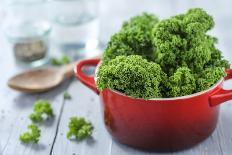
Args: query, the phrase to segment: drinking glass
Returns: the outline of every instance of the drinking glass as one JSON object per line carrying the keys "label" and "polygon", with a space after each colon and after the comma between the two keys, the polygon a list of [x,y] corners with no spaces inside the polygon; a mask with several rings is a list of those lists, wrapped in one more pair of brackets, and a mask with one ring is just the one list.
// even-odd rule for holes
{"label": "drinking glass", "polygon": [[44,64],[48,59],[47,55],[49,50],[49,35],[51,27],[48,21],[46,9],[46,0],[8,0],[4,2],[5,6],[6,16],[4,23],[3,29],[6,36],[10,42],[12,46],[16,60],[17,63],[24,64],[34,66],[38,66]]}
{"label": "drinking glass", "polygon": [[[98,45],[99,23],[98,18],[98,0],[50,0],[49,5],[52,12],[51,17],[53,24],[52,41],[61,46],[64,51],[74,50],[75,51],[82,51],[82,54],[86,54],[91,51],[93,52],[97,47]],[[88,54],[93,54],[92,52]]]}

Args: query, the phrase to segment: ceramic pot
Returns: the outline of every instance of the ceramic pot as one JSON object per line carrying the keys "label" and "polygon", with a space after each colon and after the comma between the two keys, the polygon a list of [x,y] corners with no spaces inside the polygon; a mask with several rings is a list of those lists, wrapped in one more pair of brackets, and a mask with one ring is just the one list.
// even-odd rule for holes
{"label": "ceramic pot", "polygon": [[232,90],[224,90],[222,87],[223,82],[228,79],[232,78],[232,70],[228,70],[226,71],[228,75],[208,90],[190,95],[181,97],[152,99],[148,100],[132,98],[114,90],[107,89],[100,91],[96,88],[95,79],[86,75],[82,71],[83,67],[88,66],[96,66],[101,61],[98,59],[90,59],[88,60],[84,60],[78,63],[75,69],[76,77],[85,85],[99,95],[101,103],[105,125],[111,136],[123,144],[142,149],[160,151],[171,151],[183,149],[190,147],[202,141],[211,135],[217,124],[219,113],[220,104],[228,100],[232,99]]}

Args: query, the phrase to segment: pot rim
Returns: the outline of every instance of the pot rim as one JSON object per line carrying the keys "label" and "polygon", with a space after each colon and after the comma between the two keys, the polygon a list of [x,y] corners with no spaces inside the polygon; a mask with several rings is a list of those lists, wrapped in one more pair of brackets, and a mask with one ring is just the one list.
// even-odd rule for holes
{"label": "pot rim", "polygon": [[[203,91],[188,95],[176,97],[166,98],[155,98],[147,99],[148,100],[159,100],[157,101],[172,100],[187,99],[202,95],[203,94],[204,94],[213,90],[219,86],[223,81],[223,79],[222,79],[220,80],[219,80],[216,84],[212,86],[208,89]],[[122,96],[128,97],[134,99],[146,100],[146,99],[140,98],[135,98],[127,95],[116,90],[108,89],[109,90],[118,94]]]}
{"label": "pot rim", "polygon": [[[167,100],[174,100],[185,99],[192,98],[198,96],[199,96],[206,93],[211,91],[218,87],[224,80],[224,78],[221,78],[219,81],[208,89],[200,92],[195,93],[188,95],[176,97],[166,98],[157,98],[147,99],[150,100],[156,100],[160,101]],[[108,89],[109,90],[118,94],[122,96],[129,97],[127,98],[137,99],[144,100],[146,99],[140,98],[135,98],[127,95],[116,90]],[[96,84],[97,79],[97,76],[96,76],[100,66],[101,62],[101,60],[96,67],[95,72],[94,80]]]}

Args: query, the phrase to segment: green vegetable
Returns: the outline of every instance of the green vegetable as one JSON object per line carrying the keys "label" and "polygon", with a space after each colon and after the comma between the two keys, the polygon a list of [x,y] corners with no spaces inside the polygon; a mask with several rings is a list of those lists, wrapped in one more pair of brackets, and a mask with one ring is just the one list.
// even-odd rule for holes
{"label": "green vegetable", "polygon": [[132,18],[128,21],[124,23],[120,31],[111,37],[111,39],[104,53],[103,57],[104,63],[105,63],[119,55],[140,55],[149,60],[154,58],[154,46],[152,45],[152,41],[151,37],[153,26],[158,22],[158,18],[152,14],[144,13],[143,14]]}
{"label": "green vegetable", "polygon": [[156,47],[155,57],[154,61],[161,65],[162,69],[169,75],[172,75],[178,67],[183,66],[187,66],[192,72],[197,73],[202,72],[205,68],[206,65],[210,65],[214,66],[223,67],[228,66],[228,62],[222,59],[221,55],[214,45],[216,43],[216,39],[210,35],[206,34],[207,31],[213,28],[214,24],[213,18],[209,15],[202,9],[197,8],[195,9],[191,9],[185,14],[174,16],[168,19],[163,20],[154,26],[153,33],[153,41]]}
{"label": "green vegetable", "polygon": [[195,78],[193,74],[192,74],[190,69],[186,67],[179,67],[176,72],[171,76],[170,76],[168,80],[165,84],[167,88],[167,94],[166,92],[167,97],[175,97],[187,95],[193,94],[196,88]]}
{"label": "green vegetable", "polygon": [[197,79],[197,91],[201,91],[205,90],[209,88],[217,82],[223,77],[226,75],[223,68],[219,67],[208,67],[210,68],[206,68],[203,72],[202,70],[202,73],[198,75],[199,77]]}
{"label": "green vegetable", "polygon": [[208,67],[219,67],[230,68],[230,65],[228,61],[224,59],[223,58],[221,51],[214,46],[216,45],[213,45],[217,43],[217,39],[216,38],[212,38],[214,39],[214,44],[213,43],[211,49],[212,54],[211,52],[211,58],[207,64],[205,65],[206,69]]}
{"label": "green vegetable", "polygon": [[22,134],[21,134],[19,138],[21,142],[26,143],[38,143],[40,136],[40,132],[41,132],[39,128],[34,124],[32,124],[28,126],[28,130],[30,130],[26,132]]}
{"label": "green vegetable", "polygon": [[86,121],[83,117],[71,117],[70,120],[68,127],[69,125],[69,130],[67,134],[67,138],[70,139],[76,138],[74,139],[78,140],[82,140],[87,138],[91,136],[92,134],[93,129],[94,129],[91,123]]}
{"label": "green vegetable", "polygon": [[51,60],[51,64],[57,66],[66,65],[64,64],[69,64],[70,62],[70,60],[68,56],[64,55],[62,57],[58,59],[59,58],[52,58]]}
{"label": "green vegetable", "polygon": [[64,99],[69,100],[72,98],[68,91],[65,91],[63,95]]}
{"label": "green vegetable", "polygon": [[154,15],[145,13],[141,15],[131,18],[129,21],[125,22],[119,32],[112,36],[108,44],[103,56],[102,62],[97,74],[97,85],[98,89],[103,90],[107,88],[116,90],[129,96],[137,98],[142,98],[147,99],[161,97],[172,97],[183,96],[209,89],[212,86],[225,75],[224,69],[230,67],[229,62],[223,58],[220,50],[216,48],[217,40],[218,39],[206,33],[214,27],[214,19],[202,9],[198,8],[187,10],[187,13],[178,15],[159,21]]}
{"label": "green vegetable", "polygon": [[40,122],[45,120],[46,119],[50,118],[54,116],[53,111],[50,105],[49,101],[45,100],[39,100],[34,103],[33,113],[29,116],[32,121],[35,122]]}
{"label": "green vegetable", "polygon": [[97,86],[99,90],[104,90],[102,89],[108,88],[119,91],[133,97],[138,98],[142,98],[147,99],[151,98],[162,97],[160,89],[161,82],[163,78],[166,78],[165,73],[163,73],[159,65],[153,62],[149,62],[140,56],[132,55],[130,56],[118,56],[114,59],[108,62],[107,65],[102,65],[99,69],[97,76]]}

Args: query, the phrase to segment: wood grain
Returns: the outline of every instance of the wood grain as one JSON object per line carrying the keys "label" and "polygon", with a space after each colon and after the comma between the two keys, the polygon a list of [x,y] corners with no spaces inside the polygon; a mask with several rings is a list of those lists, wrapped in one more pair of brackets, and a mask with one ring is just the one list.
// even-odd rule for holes
{"label": "wood grain", "polygon": [[[8,88],[6,84],[7,83],[7,79],[15,73],[21,71],[21,68],[17,68],[12,56],[12,51],[8,48],[8,44],[4,40],[0,40],[1,44],[1,48],[3,48],[5,53],[4,57],[0,56],[0,68],[1,72],[0,85],[0,96],[1,100],[0,105],[0,123],[1,121],[0,130],[0,155],[18,155],[45,154],[43,155],[49,154],[51,150],[52,144],[56,135],[56,131],[59,120],[58,120],[63,102],[63,92],[68,86],[70,82],[66,80],[66,82],[56,89],[47,93],[34,95],[29,95],[16,92]],[[28,116],[32,111],[34,101],[41,98],[47,99],[51,102],[55,115],[56,115],[54,119],[49,121],[42,125],[40,127],[42,131],[42,135],[39,143],[34,145],[28,144],[29,145],[22,144],[19,140],[19,135],[26,131],[28,126],[31,122],[28,117]]]}
{"label": "wood grain", "polygon": [[[65,101],[65,105],[63,111],[61,120],[57,135],[56,142],[53,149],[52,154],[56,155],[59,154],[74,154],[93,155],[91,154],[100,155],[105,155],[110,153],[111,149],[110,145],[112,140],[109,135],[106,131],[102,119],[100,105],[99,101],[98,96],[94,94],[94,93],[79,82],[75,80],[72,84],[68,90],[72,96],[72,100]],[[67,140],[66,135],[68,130],[68,126],[69,118],[73,116],[82,116],[93,123],[94,129],[95,127],[93,134],[92,138],[91,138],[86,141],[79,142]]]}

